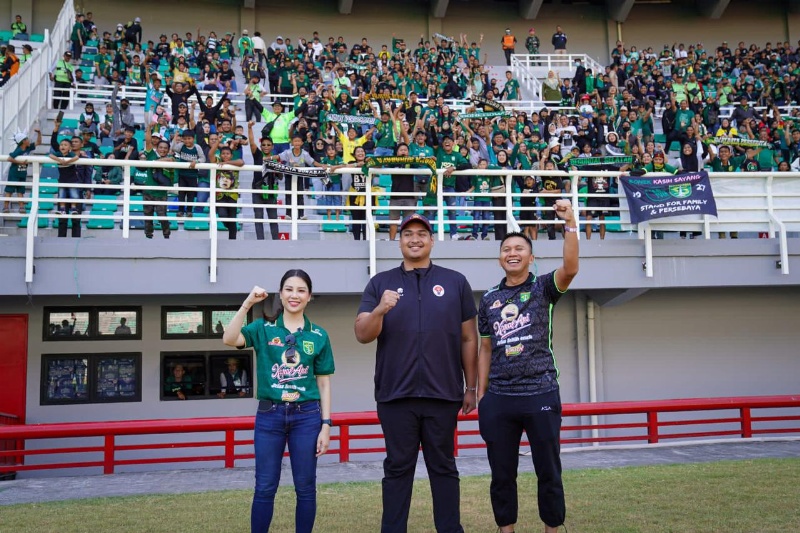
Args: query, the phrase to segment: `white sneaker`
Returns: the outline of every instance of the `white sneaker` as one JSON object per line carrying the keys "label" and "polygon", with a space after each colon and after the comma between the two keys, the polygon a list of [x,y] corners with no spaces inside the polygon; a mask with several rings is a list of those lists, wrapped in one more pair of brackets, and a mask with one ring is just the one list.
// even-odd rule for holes
{"label": "white sneaker", "polygon": [[305,216],[302,216],[298,219],[301,220],[307,220],[309,219]]}
{"label": "white sneaker", "polygon": [[483,240],[487,241],[492,239],[487,235],[488,236],[484,236],[483,239]]}
{"label": "white sneaker", "polygon": [[459,236],[456,234],[452,235],[451,236],[451,240],[459,240]]}

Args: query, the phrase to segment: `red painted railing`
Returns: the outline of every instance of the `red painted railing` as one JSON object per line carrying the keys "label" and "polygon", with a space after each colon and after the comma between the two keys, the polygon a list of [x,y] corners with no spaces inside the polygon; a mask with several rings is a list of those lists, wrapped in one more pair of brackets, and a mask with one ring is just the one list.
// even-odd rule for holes
{"label": "red painted railing", "polygon": [[[0,426],[0,441],[25,441],[27,449],[0,451],[0,472],[95,467],[108,475],[121,466],[167,463],[172,467],[188,462],[219,462],[226,468],[235,467],[238,461],[253,460],[252,438],[237,438],[237,432],[251,432],[255,418],[247,417],[124,421]],[[563,405],[562,444],[569,445],[624,443],[657,443],[663,440],[730,437],[743,438],[771,435],[800,435],[800,395],[793,396],[745,397],[568,404]],[[339,462],[347,462],[355,455],[384,453],[383,439],[376,412],[334,413],[331,455],[338,455]],[[461,417],[455,439],[457,452],[484,447],[477,428],[477,412]],[[70,442],[57,447],[40,447],[57,443],[59,439],[81,439],[80,444]],[[596,425],[586,421],[593,416],[603,417]],[[190,440],[193,433],[203,440]],[[73,456],[73,460],[64,460],[62,456]]]}
{"label": "red painted railing", "polygon": [[[16,452],[23,449],[23,441],[15,439],[8,439],[0,438],[0,453],[7,452]],[[0,467],[11,466],[19,464],[23,461],[23,456],[16,454],[0,455]],[[15,415],[0,412],[0,426],[20,425],[20,419]],[[0,480],[13,479],[15,475],[15,468],[8,469],[0,469]]]}

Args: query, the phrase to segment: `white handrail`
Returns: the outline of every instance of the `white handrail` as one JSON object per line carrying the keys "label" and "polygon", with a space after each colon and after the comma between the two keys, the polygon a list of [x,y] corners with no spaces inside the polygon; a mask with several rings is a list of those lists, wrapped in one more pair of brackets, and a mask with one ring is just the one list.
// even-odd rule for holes
{"label": "white handrail", "polygon": [[[733,177],[745,186],[754,183],[749,189],[726,191],[723,186],[715,193],[719,215],[716,221],[707,216],[682,217],[653,220],[638,227],[627,220],[627,205],[621,192],[610,196],[622,200],[619,207],[603,208],[608,212],[620,214],[620,220],[586,220],[585,213],[595,209],[581,204],[588,198],[608,195],[580,193],[576,184],[564,197],[570,197],[574,206],[579,229],[587,224],[618,224],[639,231],[639,238],[644,240],[645,269],[648,277],[653,277],[653,256],[652,229],[674,231],[678,228],[695,231],[701,228],[708,239],[712,231],[767,231],[775,237],[774,226],[778,228],[782,273],[789,274],[787,231],[800,231],[800,190],[775,193],[773,184],[779,180],[798,180],[800,173],[743,172],[734,174],[710,173],[712,183],[723,178],[727,184]],[[31,189],[31,197],[22,201],[31,204],[26,235],[26,282],[32,282],[38,219],[42,217],[86,220],[112,220],[122,222],[122,238],[129,238],[131,220],[159,220],[158,215],[146,216],[131,212],[131,202],[147,205],[175,205],[176,202],[140,200],[132,197],[145,190],[174,191],[198,189],[190,187],[164,187],[136,185],[131,182],[130,167],[188,169],[190,163],[88,159],[79,159],[76,164],[102,167],[123,166],[123,182],[119,185],[85,184],[62,184],[41,181],[41,164],[52,164],[51,158],[40,156],[25,156],[17,158],[33,166],[32,182],[14,183]],[[577,181],[581,178],[599,176],[616,177],[619,172],[585,170],[572,172],[554,171],[487,170],[456,171],[455,175],[505,176],[505,191],[480,194],[484,197],[505,197],[505,206],[469,206],[472,211],[505,211],[504,221],[515,230],[519,227],[514,211],[534,211],[544,213],[553,209],[545,206],[520,207],[513,204],[522,195],[513,191],[513,176],[559,176]],[[59,201],[52,198],[42,198],[40,188],[45,187],[121,191],[119,198],[84,198],[68,202],[85,205],[111,204],[122,207],[121,213],[114,212],[69,214],[42,213],[40,203]],[[210,257],[210,281],[215,283],[218,251],[217,221],[236,222],[279,223],[285,220],[249,217],[219,218],[216,212],[216,171],[220,169],[260,172],[262,167],[255,165],[236,167],[201,162],[195,168],[211,170],[209,201],[191,205],[210,208],[208,215],[198,214],[197,221],[209,221]],[[269,193],[285,196],[285,206],[291,214],[291,240],[298,240],[300,226],[313,224],[322,227],[343,222],[330,220],[298,220],[298,202],[299,196],[346,197],[355,193],[351,191],[300,191],[294,176],[286,188]],[[365,220],[348,221],[349,224],[366,224],[370,256],[369,270],[372,275],[376,272],[376,236],[374,228],[377,210],[400,211],[407,207],[377,205],[372,187],[367,187],[365,206],[350,205],[347,210],[366,210]],[[437,188],[437,204],[428,208],[435,213],[432,223],[437,224],[437,238],[443,241],[449,212],[465,209],[458,205],[447,205],[448,198],[473,196],[468,192],[444,192],[441,186]],[[413,175],[430,174],[428,169],[388,169],[370,168],[369,174]],[[559,220],[536,220],[527,222],[538,227],[564,224]],[[264,204],[246,203],[243,195],[236,205],[240,208],[263,208]],[[264,190],[240,187],[234,191],[240,194],[263,194]],[[486,220],[455,220],[458,225],[488,224]],[[0,213],[0,219],[17,218],[21,215]],[[380,194],[389,198],[408,195],[388,192]],[[537,198],[554,197],[543,193],[530,195]],[[385,224],[398,224],[397,220],[379,220]],[[353,173],[353,169],[340,169],[339,174]],[[321,208],[310,203],[304,207],[309,210]],[[442,171],[438,169],[437,174],[441,185]],[[8,156],[0,156],[0,162],[8,161]],[[0,179],[0,186],[10,182]],[[791,185],[795,181],[782,181]],[[777,206],[774,199],[781,199]]]}

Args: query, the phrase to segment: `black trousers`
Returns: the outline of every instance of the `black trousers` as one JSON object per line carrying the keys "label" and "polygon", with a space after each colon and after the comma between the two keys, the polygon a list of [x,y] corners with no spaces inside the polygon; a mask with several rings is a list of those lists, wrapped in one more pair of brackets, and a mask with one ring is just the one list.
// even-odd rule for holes
{"label": "black trousers", "polygon": [[[252,203],[267,206],[264,208],[253,207],[255,219],[265,219],[264,215],[266,210],[266,218],[271,219],[277,219],[277,205],[264,199],[262,194],[254,193],[252,197]],[[257,240],[265,240],[264,222],[255,222],[255,227]],[[270,221],[269,226],[272,240],[279,240],[279,229],[278,224]],[[257,188],[255,184],[251,186],[252,190]]]}
{"label": "black trousers", "polygon": [[[218,217],[223,218],[231,218],[235,219],[237,216],[237,201],[227,197],[224,197],[216,201],[216,212]],[[237,235],[237,221],[224,221],[223,224],[227,229],[229,234],[229,240],[235,240]]]}
{"label": "black trousers", "polygon": [[[353,222],[351,225],[351,230],[354,236],[354,240],[366,240],[366,224],[362,223],[362,221],[366,221],[366,211],[362,209],[351,209],[351,218]],[[356,198],[360,198],[364,197],[360,195],[358,196],[350,196],[351,206],[360,207],[355,204]]]}
{"label": "black trousers", "polygon": [[260,120],[263,109],[263,105],[257,100],[248,97],[245,101],[245,106],[246,120],[248,121],[252,119],[257,122]]}
{"label": "black trousers", "polygon": [[[57,236],[67,238],[67,232],[70,219],[66,218],[58,218],[58,225]],[[76,217],[71,219],[71,237],[81,238],[81,219]]]}
{"label": "black trousers", "polygon": [[[193,209],[192,204],[197,196],[197,192],[192,190],[179,190],[178,195],[178,200],[180,204],[178,207],[178,213],[192,213]],[[185,176],[179,174],[179,187],[189,187],[198,188],[198,178],[194,176]],[[184,202],[190,205],[183,205]]]}
{"label": "black trousers", "polygon": [[378,403],[377,410],[385,438],[387,456],[384,462],[384,477],[382,481],[383,512],[381,526],[381,533],[406,533],[415,470],[421,443],[431,488],[435,530],[439,533],[464,533],[460,521],[460,481],[454,457],[454,434],[461,402],[417,398]]}
{"label": "black trousers", "polygon": [[69,104],[69,90],[71,87],[71,83],[66,82],[54,81],[53,108],[62,110],[67,108]]}
{"label": "black trousers", "polygon": [[[542,215],[542,220],[548,220],[555,221],[557,218],[555,210],[552,209],[548,210],[543,210]],[[556,240],[556,232],[557,224],[548,224],[547,227],[548,240]],[[554,207],[555,204],[555,200],[545,200],[544,204],[546,208],[547,207]]]}
{"label": "black trousers", "polygon": [[[169,237],[171,232],[170,227],[170,222],[167,216],[167,205],[160,205],[144,204],[143,208],[144,216],[151,217],[155,214],[159,217],[159,221],[161,224],[161,229],[164,237]],[[144,221],[144,230],[146,236],[152,237],[154,230],[154,219],[148,219]],[[145,192],[143,194],[143,199],[145,202],[156,201],[166,201],[166,196],[158,197],[152,195]]]}
{"label": "black trousers", "polygon": [[[502,241],[505,237],[507,233],[507,221],[506,212],[503,210],[493,210],[493,217],[495,221],[494,227],[495,240]],[[506,207],[506,197],[492,197],[491,201],[494,207]]]}
{"label": "black trousers", "polygon": [[507,66],[511,66],[511,56],[515,53],[514,49],[504,49],[504,52]]}
{"label": "black trousers", "polygon": [[517,523],[518,514],[517,476],[520,442],[523,430],[527,434],[531,448],[533,463],[538,481],[538,505],[540,519],[549,527],[557,527],[564,523],[566,512],[563,486],[561,476],[562,468],[560,457],[561,404],[559,390],[533,396],[505,396],[488,393],[480,400],[479,428],[481,436],[487,445],[487,453],[492,473],[490,488],[490,497],[496,524],[501,527]]}

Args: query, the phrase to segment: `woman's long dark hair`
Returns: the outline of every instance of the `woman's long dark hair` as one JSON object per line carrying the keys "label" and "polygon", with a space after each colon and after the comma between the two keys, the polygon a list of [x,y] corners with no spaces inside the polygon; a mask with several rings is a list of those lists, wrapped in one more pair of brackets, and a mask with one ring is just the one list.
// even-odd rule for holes
{"label": "woman's long dark hair", "polygon": [[287,280],[292,277],[297,277],[303,280],[306,284],[308,288],[309,294],[312,294],[312,282],[310,276],[303,269],[290,269],[281,277],[278,293],[274,296],[276,300],[272,307],[274,311],[272,315],[268,315],[264,312],[264,319],[269,322],[275,322],[279,316],[283,313],[284,309],[279,296],[280,291]]}

